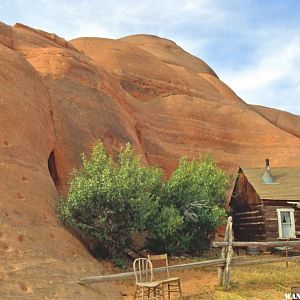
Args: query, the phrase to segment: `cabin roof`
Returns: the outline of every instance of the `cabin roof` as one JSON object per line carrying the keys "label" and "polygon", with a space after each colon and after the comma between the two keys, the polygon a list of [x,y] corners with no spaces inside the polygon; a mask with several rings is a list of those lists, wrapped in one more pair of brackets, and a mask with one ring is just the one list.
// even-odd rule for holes
{"label": "cabin roof", "polygon": [[261,168],[244,168],[240,168],[261,199],[264,200],[300,200],[300,168],[271,168],[271,172],[274,182],[270,184],[264,182],[262,178],[266,170]]}

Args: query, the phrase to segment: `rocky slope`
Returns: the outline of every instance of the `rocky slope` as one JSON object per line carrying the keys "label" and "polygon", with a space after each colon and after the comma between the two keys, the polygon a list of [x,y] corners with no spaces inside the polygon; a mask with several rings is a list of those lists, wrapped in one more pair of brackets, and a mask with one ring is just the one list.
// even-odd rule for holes
{"label": "rocky slope", "polygon": [[291,134],[291,130],[274,123],[243,101],[217,77],[214,71],[204,62],[186,52],[171,41],[154,36],[140,35],[135,35],[116,40],[112,40],[96,38],[81,38],[70,41],[73,45],[100,65],[112,71],[119,79],[128,96],[128,105],[135,120],[139,138],[148,162],[162,166],[170,173],[175,166],[179,157],[185,155],[192,157],[198,156],[203,152],[211,151],[216,160],[227,169],[233,169],[240,164],[251,166],[262,166],[265,158],[270,157],[272,165],[299,165],[299,138]]}
{"label": "rocky slope", "polygon": [[300,116],[296,115],[283,111],[271,108],[261,106],[257,105],[251,105],[252,109],[257,112],[277,127],[280,128],[285,131],[290,133],[299,138],[300,138]]}
{"label": "rocky slope", "polygon": [[201,60],[189,54],[171,41],[153,36],[141,35],[131,36],[116,40],[93,38],[81,38],[68,42],[58,36],[18,24],[13,27],[0,23],[0,177],[0,189],[2,196],[0,203],[0,255],[2,263],[0,267],[1,299],[117,299],[121,296],[116,289],[107,284],[95,285],[90,288],[79,286],[76,282],[80,277],[107,272],[102,264],[93,259],[83,245],[61,225],[56,216],[55,207],[59,195],[66,192],[69,171],[80,164],[80,153],[89,152],[92,144],[98,139],[104,141],[106,147],[112,154],[128,141],[133,144],[145,164],[159,164],[170,174],[180,156],[196,157],[207,151],[211,152],[220,165],[233,170],[240,164],[251,166],[262,166],[264,158],[269,157],[273,166],[300,166],[299,117],[280,112],[272,113],[267,109],[250,106],[237,97],[231,89],[221,82],[213,70]]}
{"label": "rocky slope", "polygon": [[[80,277],[105,272],[103,266],[93,259],[82,244],[61,225],[57,218],[55,207],[58,196],[57,190],[48,170],[48,159],[53,150],[57,161],[57,173],[66,168],[71,168],[78,157],[74,158],[72,146],[80,151],[87,149],[88,144],[82,148],[81,143],[85,143],[89,137],[90,146],[94,140],[95,123],[104,115],[110,120],[122,110],[115,105],[104,113],[94,107],[99,103],[107,101],[103,92],[97,92],[97,84],[111,84],[105,78],[105,72],[101,73],[68,44],[61,46],[54,38],[42,35],[26,28],[18,26],[13,28],[0,24],[0,147],[0,189],[2,196],[0,202],[0,276],[1,284],[0,299],[118,299],[119,295],[107,284],[90,288],[84,288],[76,283]],[[78,95],[82,92],[81,101],[86,108],[82,108],[74,102],[68,105],[77,85]],[[109,129],[113,136],[115,127],[108,124]],[[87,118],[83,113],[89,109],[91,113]],[[118,124],[122,124],[124,118],[121,114]],[[73,68],[72,76],[66,74]],[[68,121],[73,116],[73,121]],[[89,76],[88,80],[84,81]]]}

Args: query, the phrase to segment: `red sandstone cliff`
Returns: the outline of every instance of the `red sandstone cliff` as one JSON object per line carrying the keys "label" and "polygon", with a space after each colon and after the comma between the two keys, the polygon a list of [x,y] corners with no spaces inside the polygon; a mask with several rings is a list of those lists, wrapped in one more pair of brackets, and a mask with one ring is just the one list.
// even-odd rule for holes
{"label": "red sandstone cliff", "polygon": [[291,128],[297,131],[297,124],[291,122],[289,129],[271,121],[255,109],[244,102],[228,87],[220,80],[209,66],[201,60],[187,53],[171,41],[154,36],[140,35],[136,35],[116,40],[93,38],[81,38],[70,41],[73,45],[100,65],[110,70],[120,81],[128,96],[127,100],[138,129],[139,138],[149,164],[157,164],[165,168],[169,173],[175,167],[179,157],[185,155],[193,157],[210,150],[218,162],[226,168],[234,169],[240,164],[251,166],[263,166],[264,158],[269,157],[273,165],[282,166],[288,165],[292,166],[300,164],[299,138],[292,134]]}

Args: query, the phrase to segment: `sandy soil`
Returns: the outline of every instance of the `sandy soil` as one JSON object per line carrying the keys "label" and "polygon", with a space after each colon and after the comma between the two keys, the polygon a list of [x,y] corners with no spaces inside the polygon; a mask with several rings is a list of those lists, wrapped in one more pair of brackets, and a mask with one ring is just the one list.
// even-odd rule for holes
{"label": "sandy soil", "polygon": [[[203,270],[187,270],[172,272],[172,277],[180,277],[184,297],[197,295],[198,299],[211,299],[213,292],[215,286],[217,281],[217,271],[216,267],[214,271],[202,269]],[[124,300],[132,300],[135,290],[135,284],[134,279],[130,281],[120,281],[116,283],[116,285],[122,293]],[[172,299],[178,299],[178,295],[173,294]]]}

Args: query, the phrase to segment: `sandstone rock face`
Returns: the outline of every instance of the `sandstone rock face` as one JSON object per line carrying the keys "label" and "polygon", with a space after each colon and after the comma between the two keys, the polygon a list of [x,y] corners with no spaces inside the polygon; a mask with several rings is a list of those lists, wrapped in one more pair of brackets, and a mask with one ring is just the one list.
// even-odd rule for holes
{"label": "sandstone rock face", "polygon": [[[33,56],[38,59],[35,46],[30,52],[30,42],[31,36],[27,36],[27,31],[9,27],[1,24],[0,29],[0,143],[1,147],[0,156],[0,189],[2,197],[0,203],[0,257],[1,261],[0,272],[1,288],[0,299],[118,299],[119,294],[107,285],[98,286],[93,289],[88,289],[78,285],[77,281],[81,277],[93,274],[98,274],[105,271],[102,265],[92,258],[83,245],[63,227],[58,220],[55,208],[58,195],[55,185],[49,173],[48,166],[48,159],[52,151],[60,153],[58,159],[68,152],[77,135],[79,144],[82,138],[72,126],[62,117],[61,123],[64,130],[70,129],[65,135],[70,139],[63,142],[57,131],[60,124],[56,122],[58,117],[55,113],[54,109],[60,110],[63,114],[64,103],[60,103],[60,107],[56,107],[46,81],[41,73],[24,57],[25,49],[27,57]],[[41,39],[41,46],[38,53],[45,58],[45,73],[48,67],[55,68],[49,62],[54,60],[53,53],[63,53],[63,49],[49,44]],[[33,36],[37,45],[39,36]],[[70,116],[75,113],[69,107]],[[22,40],[27,42],[23,49]],[[49,72],[48,82],[51,81]],[[71,158],[66,160],[66,165]]]}
{"label": "sandstone rock face", "polygon": [[80,153],[89,151],[97,139],[101,139],[109,152],[113,154],[126,142],[131,142],[145,164],[156,164],[162,167],[170,174],[181,156],[196,157],[209,150],[221,166],[233,170],[239,165],[263,166],[265,158],[270,158],[273,166],[300,166],[299,117],[263,108],[249,106],[218,78],[214,71],[203,61],[189,54],[171,41],[152,36],[142,35],[131,36],[117,40],[94,38],[81,38],[68,42],[57,36],[19,24],[13,27],[0,23],[0,177],[0,189],[2,196],[0,203],[0,256],[3,263],[0,267],[1,299],[117,299],[121,295],[113,288],[106,284],[97,285],[92,288],[81,287],[76,282],[82,277],[106,272],[104,266],[91,257],[85,248],[58,220],[55,207],[60,194],[65,194],[70,171],[80,164]]}
{"label": "sandstone rock face", "polygon": [[273,124],[278,127],[294,135],[299,138],[300,138],[300,116],[296,115],[283,111],[271,108],[261,106],[257,105],[252,105],[252,109],[254,110],[264,117]]}
{"label": "sandstone rock face", "polygon": [[173,41],[158,37],[159,36],[138,34],[122,38],[119,40],[127,42],[137,46],[149,52],[158,58],[163,62],[170,65],[175,65],[180,66],[193,71],[197,73],[209,74],[217,77],[216,73],[201,59],[190,54],[180,47],[175,43]]}
{"label": "sandstone rock face", "polygon": [[[81,38],[71,41],[74,46],[82,51],[100,65],[112,71],[119,79],[123,87],[129,95],[129,105],[136,121],[141,143],[147,159],[150,164],[159,164],[170,174],[176,165],[179,157],[186,155],[190,157],[196,157],[210,150],[218,163],[228,169],[235,169],[238,165],[257,166],[264,166],[264,158],[270,158],[272,165],[300,165],[300,159],[299,138],[281,126],[267,119],[239,98],[232,90],[219,80],[214,71],[209,68],[203,61],[192,56],[172,42],[155,36],[135,35],[116,40],[106,40],[94,38]],[[135,61],[134,56],[138,57]]]}

